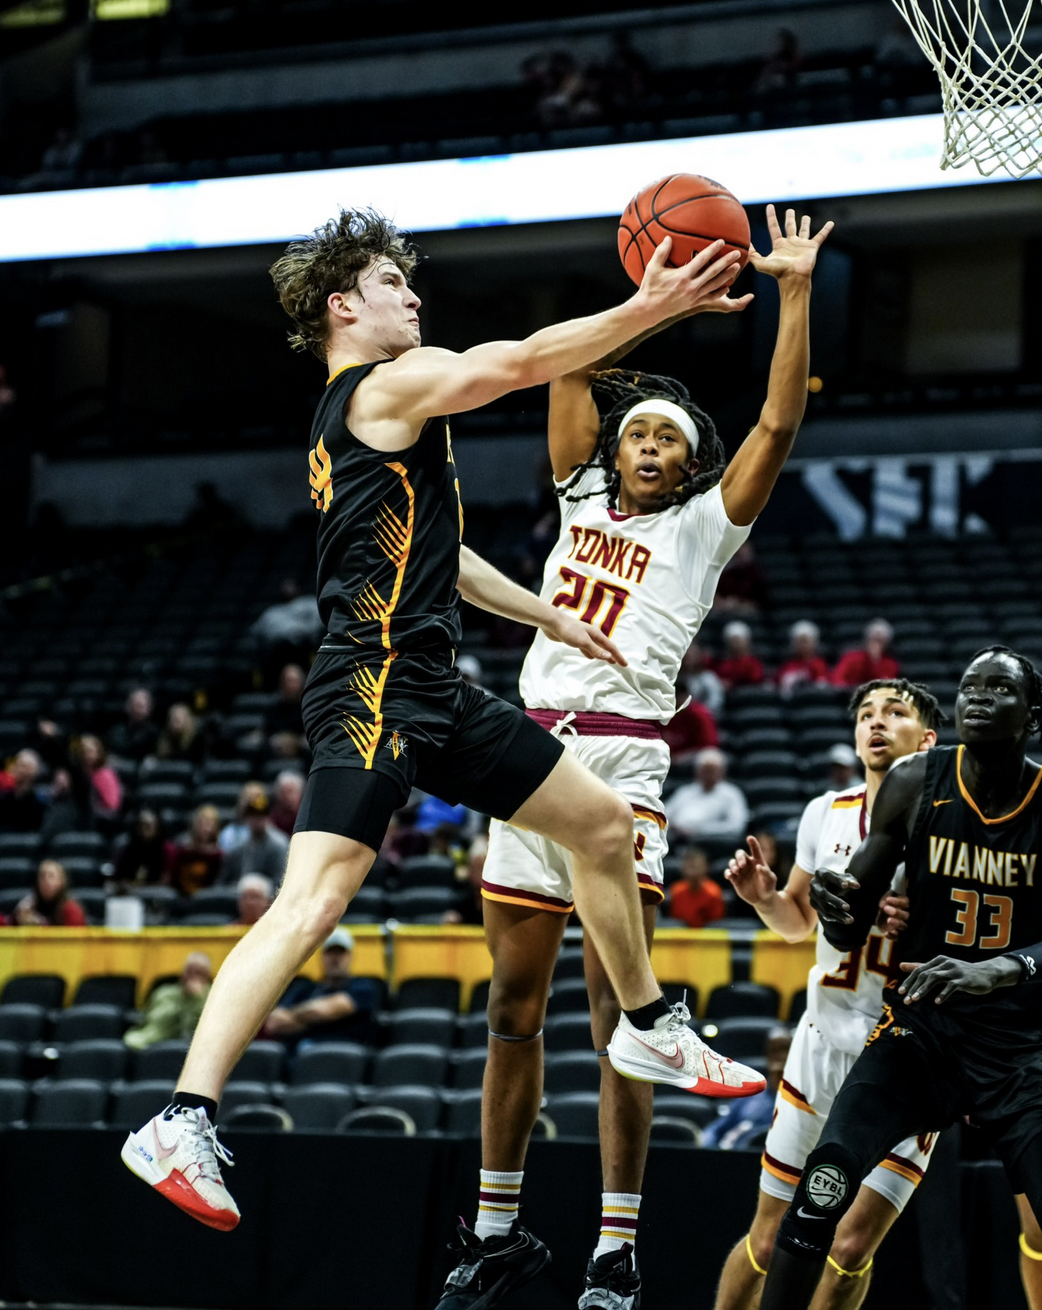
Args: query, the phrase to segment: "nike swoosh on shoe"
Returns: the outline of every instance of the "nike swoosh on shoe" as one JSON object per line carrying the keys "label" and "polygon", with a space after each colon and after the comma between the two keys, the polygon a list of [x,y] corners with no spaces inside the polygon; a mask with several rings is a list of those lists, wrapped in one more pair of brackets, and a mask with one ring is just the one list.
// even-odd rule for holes
{"label": "nike swoosh on shoe", "polygon": [[684,1057],[678,1042],[672,1056],[666,1054],[645,1042],[639,1038],[635,1038],[640,1044],[665,1064],[676,1069],[682,1069],[684,1064]]}

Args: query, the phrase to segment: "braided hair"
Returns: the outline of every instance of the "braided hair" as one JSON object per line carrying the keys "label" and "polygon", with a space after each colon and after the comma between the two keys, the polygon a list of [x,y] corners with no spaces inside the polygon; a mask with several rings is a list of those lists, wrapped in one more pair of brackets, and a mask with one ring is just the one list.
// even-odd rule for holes
{"label": "braided hair", "polygon": [[576,502],[590,498],[600,492],[570,494],[586,470],[597,469],[604,473],[609,502],[617,507],[622,478],[615,466],[615,457],[619,447],[619,424],[629,409],[642,400],[665,399],[679,405],[693,421],[699,436],[697,456],[701,465],[695,476],[685,480],[669,495],[662,498],[662,508],[684,504],[694,496],[703,493],[720,481],[726,462],[725,451],[711,419],[692,401],[686,388],[673,378],[623,369],[609,369],[592,374],[591,391],[601,417],[601,424],[594,452],[586,462],[576,467],[571,478],[558,492],[567,501]]}
{"label": "braided hair", "polygon": [[1042,675],[1030,659],[1007,646],[999,644],[994,644],[977,651],[969,663],[974,664],[982,656],[995,654],[1008,656],[1019,665],[1023,677],[1025,693],[1029,708],[1037,712],[1040,722],[1030,736],[1042,729]]}

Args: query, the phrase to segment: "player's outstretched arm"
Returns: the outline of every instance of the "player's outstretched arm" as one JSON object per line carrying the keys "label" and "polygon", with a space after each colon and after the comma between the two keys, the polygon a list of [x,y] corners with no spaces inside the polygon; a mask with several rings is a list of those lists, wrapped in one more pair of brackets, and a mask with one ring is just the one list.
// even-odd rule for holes
{"label": "player's outstretched arm", "polygon": [[677,268],[666,267],[671,242],[667,239],[656,248],[638,291],[623,304],[605,312],[546,327],[521,341],[499,341],[480,345],[459,354],[432,348],[409,349],[367,380],[367,415],[378,420],[380,415],[372,410],[383,395],[390,414],[417,422],[433,416],[472,410],[515,390],[543,384],[601,358],[658,325],[694,311],[703,302],[727,290],[737,275],[737,251],[721,255],[722,242],[716,242],[688,263]]}
{"label": "player's outstretched arm", "polygon": [[879,790],[873,807],[871,830],[852,858],[845,874],[823,869],[816,871],[811,881],[810,902],[817,913],[827,940],[839,950],[848,951],[864,944],[879,912],[880,903],[902,861],[922,796],[926,760],[924,756],[911,758],[888,774]]}
{"label": "player's outstretched arm", "polygon": [[463,598],[478,607],[516,621],[540,628],[548,638],[578,648],[587,658],[598,659],[625,666],[627,661],[615,645],[600,630],[565,613],[512,581],[468,548],[461,546],[458,588]]}
{"label": "player's outstretched arm", "polygon": [[765,926],[792,943],[802,941],[814,931],[818,921],[809,901],[810,874],[797,865],[792,867],[785,889],[777,889],[777,877],[767,864],[758,840],[750,835],[747,839],[749,853],[737,849],[725,875],[738,897],[753,907]]}
{"label": "player's outstretched arm", "polygon": [[818,252],[834,226],[830,220],[812,237],[810,216],[804,216],[797,227],[795,211],[787,209],[783,233],[773,205],[767,206],[767,220],[773,247],[767,256],[751,250],[750,260],[756,270],[778,280],[781,301],[778,334],[770,372],[767,397],[757,424],[733,458],[722,479],[721,492],[729,520],[740,527],[752,523],[765,506],[792,446],[805,411],[810,358],[809,313],[812,275]]}

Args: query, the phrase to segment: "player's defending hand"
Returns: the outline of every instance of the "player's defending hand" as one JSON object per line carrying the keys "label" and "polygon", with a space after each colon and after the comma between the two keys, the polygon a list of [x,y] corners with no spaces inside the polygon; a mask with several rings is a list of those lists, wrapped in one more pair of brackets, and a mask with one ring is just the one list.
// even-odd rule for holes
{"label": "player's defending hand", "polygon": [[1020,981],[1022,974],[1021,966],[1013,957],[1006,955],[990,961],[969,962],[940,955],[925,963],[900,963],[900,969],[909,974],[899,989],[907,1006],[936,993],[933,997],[936,1004],[941,1004],[957,991],[977,995],[985,995],[1000,987],[1013,985]]}
{"label": "player's defending hand", "polygon": [[756,837],[750,835],[747,839],[749,854],[739,849],[730,861],[725,875],[740,899],[753,906],[769,901],[777,889],[777,877],[767,863],[760,845]]}
{"label": "player's defending hand", "polygon": [[860,885],[851,875],[828,869],[818,869],[812,876],[809,892],[810,903],[822,922],[848,924],[853,922],[849,904],[842,898],[846,892],[858,889]]}
{"label": "player's defending hand", "polygon": [[889,891],[880,899],[876,925],[886,937],[893,940],[907,929],[909,921],[909,898]]}
{"label": "player's defending hand", "polygon": [[600,630],[565,613],[560,608],[554,608],[552,616],[539,627],[549,639],[574,647],[590,659],[598,659],[625,667],[628,662],[617,647]]}
{"label": "player's defending hand", "polygon": [[769,203],[766,210],[767,223],[772,242],[772,251],[764,256],[750,246],[750,262],[757,271],[774,277],[780,281],[788,279],[809,278],[814,268],[819,250],[833,229],[833,221],[826,222],[818,233],[811,237],[811,217],[804,214],[797,229],[795,210],[789,209],[785,211],[785,232],[781,229],[774,205]]}
{"label": "player's defending hand", "polygon": [[739,273],[739,251],[733,250],[721,255],[725,243],[721,240],[716,240],[687,263],[675,268],[666,267],[672,244],[671,238],[667,236],[656,248],[647,266],[637,295],[651,308],[656,323],[686,316],[702,309],[711,307],[710,302],[725,295]]}

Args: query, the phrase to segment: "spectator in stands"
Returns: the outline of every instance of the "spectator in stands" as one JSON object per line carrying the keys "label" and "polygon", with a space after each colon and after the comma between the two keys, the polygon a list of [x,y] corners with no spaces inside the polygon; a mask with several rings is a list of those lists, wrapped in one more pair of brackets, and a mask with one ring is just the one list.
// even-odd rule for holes
{"label": "spectator in stands", "polygon": [[252,780],[245,783],[240,791],[235,810],[235,818],[222,829],[219,838],[219,845],[226,855],[248,839],[250,835],[250,829],[247,820],[247,815],[252,802],[258,795],[267,797],[267,790],[262,782]]}
{"label": "spectator in stands", "polygon": [[327,938],[322,950],[323,979],[319,982],[299,977],[292,983],[269,1018],[263,1030],[266,1037],[279,1039],[291,1044],[335,1040],[369,1042],[374,1032],[373,1015],[378,1003],[378,995],[373,981],[353,977],[351,971],[355,940],[347,929],[339,927]]}
{"label": "spectator in stands", "polygon": [[755,95],[772,95],[791,89],[795,84],[803,63],[803,59],[796,34],[792,30],[783,28],[776,31],[774,47],[762,66],[752,89]]}
{"label": "spectator in stands", "polygon": [[709,865],[705,852],[697,846],[688,846],[681,852],[681,870],[679,879],[672,883],[669,893],[669,914],[693,928],[701,928],[725,915],[723,892],[719,883],[709,877]]}
{"label": "spectator in stands", "polygon": [[738,787],[725,779],[726,759],[719,749],[711,747],[701,751],[695,762],[695,781],[679,788],[665,804],[666,818],[680,836],[695,841],[708,838],[721,838],[742,841],[750,813],[745,797]]}
{"label": "spectator in stands", "polygon": [[761,684],[764,677],[763,663],[752,653],[752,634],[749,625],[741,620],[735,620],[724,626],[725,656],[715,664],[715,671],[725,688],[729,690],[739,686]]}
{"label": "spectator in stands", "polygon": [[859,761],[854,749],[847,743],[838,743],[829,749],[827,756],[828,764],[828,779],[826,785],[827,790],[842,791],[860,782]]}
{"label": "spectator in stands", "polygon": [[206,751],[205,738],[195,715],[187,704],[175,703],[169,707],[164,727],[159,735],[155,752],[156,757],[168,760],[185,761],[195,764],[202,764]]}
{"label": "spectator in stands", "polygon": [[239,880],[237,888],[238,908],[238,917],[235,922],[241,925],[253,926],[270,907],[273,901],[274,887],[272,880],[262,874],[256,873],[247,873]]}
{"label": "spectator in stands", "polygon": [[262,874],[277,886],[281,881],[285,868],[289,844],[287,836],[269,822],[271,803],[264,790],[252,795],[247,805],[245,820],[248,831],[247,839],[224,856],[220,882],[238,884],[245,874]]}
{"label": "spectator in stands", "polygon": [[265,716],[265,731],[271,751],[276,757],[288,759],[298,758],[304,749],[305,741],[301,707],[301,700],[306,678],[304,670],[299,664],[289,663],[281,669],[278,682],[278,694]]}
{"label": "spectator in stands", "polygon": [[154,885],[162,882],[174,858],[175,851],[174,844],[164,839],[159,818],[155,811],[144,807],[134,818],[129,833],[117,842],[114,859],[113,878],[118,887]]}
{"label": "spectator in stands", "polygon": [[38,790],[38,782],[44,765],[37,751],[29,749],[19,751],[10,765],[0,777],[0,833],[27,833],[40,831],[46,812],[46,805]]}
{"label": "spectator in stands", "polygon": [[706,706],[694,700],[689,700],[682,690],[682,684],[678,682],[677,693],[678,704],[682,698],[688,702],[683,708],[678,709],[674,717],[662,730],[663,739],[669,748],[672,765],[687,761],[704,748],[719,745],[719,736],[714,718]]}
{"label": "spectator in stands", "polygon": [[34,888],[16,906],[13,913],[14,922],[20,926],[47,926],[80,927],[86,925],[86,916],[80,904],[71,897],[68,876],[63,865],[52,859],[44,859],[39,866]]}
{"label": "spectator in stands", "polygon": [[212,886],[218,879],[224,855],[219,846],[220,816],[215,806],[203,804],[195,811],[190,830],[176,841],[165,881],[183,896],[190,897],[202,888]]}
{"label": "spectator in stands", "polygon": [[295,770],[284,770],[276,776],[273,791],[273,802],[270,814],[270,822],[289,837],[292,833],[303,795],[304,777]]}
{"label": "spectator in stands", "polygon": [[303,595],[300,585],[295,579],[287,578],[280,585],[280,601],[264,610],[249,630],[257,643],[267,686],[272,685],[279,670],[286,664],[292,662],[306,667],[314,650],[324,631],[315,596],[311,589]]}
{"label": "spectator in stands", "polygon": [[157,986],[146,1001],[142,1023],[124,1033],[124,1043],[136,1051],[166,1040],[189,1040],[195,1030],[212,983],[212,966],[209,956],[201,952],[193,952],[187,957],[179,981]]}
{"label": "spectator in stands", "polygon": [[139,763],[147,756],[155,753],[159,737],[159,729],[153,719],[154,705],[152,694],[145,686],[132,689],[125,703],[123,721],[113,727],[108,736],[108,744],[111,754],[118,758]]}
{"label": "spectator in stands", "polygon": [[830,682],[829,669],[819,650],[820,633],[817,625],[809,620],[800,620],[792,625],[789,630],[790,649],[788,658],[778,671],[776,680],[783,695],[788,695],[798,686],[811,684],[824,685]]}
{"label": "spectator in stands", "polygon": [[726,1150],[761,1147],[773,1118],[777,1093],[792,1039],[791,1030],[780,1024],[769,1031],[766,1042],[767,1086],[763,1091],[751,1097],[728,1101],[722,1108],[719,1116],[707,1126],[703,1134],[701,1144],[705,1148],[716,1148]]}
{"label": "spectator in stands", "polygon": [[123,805],[123,789],[119,777],[107,762],[106,750],[100,738],[92,734],[85,734],[70,747],[70,762],[73,769],[79,768],[88,785],[91,813],[100,823],[102,827],[118,817]]}
{"label": "spectator in stands", "polygon": [[611,50],[603,68],[613,109],[626,110],[645,102],[650,84],[651,68],[649,61],[633,46],[631,33],[624,29],[616,29],[611,35]]}
{"label": "spectator in stands", "polygon": [[766,575],[755,559],[755,552],[752,543],[747,540],[738,550],[722,571],[713,604],[715,608],[740,614],[755,615],[767,604],[768,588]]}
{"label": "spectator in stands", "polygon": [[893,628],[884,618],[876,618],[865,627],[862,648],[846,652],[841,658],[833,671],[832,680],[836,685],[854,687],[873,680],[886,680],[899,676],[899,663],[888,653],[893,637]]}
{"label": "spectator in stands", "polygon": [[693,701],[703,704],[715,718],[719,715],[724,706],[725,692],[722,682],[711,667],[711,656],[696,640],[690,646],[681,663],[681,682]]}
{"label": "spectator in stands", "polygon": [[541,125],[547,128],[566,127],[590,122],[602,116],[603,109],[596,77],[592,77],[569,52],[555,51],[548,56],[542,87],[536,107],[536,113]]}
{"label": "spectator in stands", "polygon": [[46,811],[40,831],[40,842],[45,848],[52,838],[62,833],[83,830],[90,827],[90,817],[82,797],[76,793],[81,789],[74,786],[72,774],[68,768],[60,766],[54,769],[50,783],[46,790]]}

